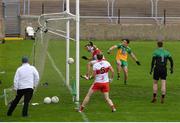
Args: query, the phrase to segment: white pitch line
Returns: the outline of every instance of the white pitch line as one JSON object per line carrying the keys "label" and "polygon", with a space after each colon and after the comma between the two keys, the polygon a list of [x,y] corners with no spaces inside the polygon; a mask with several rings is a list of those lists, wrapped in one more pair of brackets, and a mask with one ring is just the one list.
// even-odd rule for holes
{"label": "white pitch line", "polygon": [[[60,79],[61,77],[63,81],[66,85],[66,81],[61,71],[59,70],[51,56],[49,52],[47,52],[48,57],[51,62],[51,63],[53,67],[60,77]],[[72,88],[68,85],[67,86],[70,92],[72,92]]]}
{"label": "white pitch line", "polygon": [[6,72],[5,71],[1,71],[0,74],[5,74]]}
{"label": "white pitch line", "polygon": [[[52,65],[55,70],[62,79],[64,82],[65,84],[65,79],[61,71],[59,70],[51,56],[49,52],[47,52],[48,57],[51,62]],[[86,114],[82,112],[80,113],[82,117],[85,122],[89,122],[89,121],[86,115],[84,115]],[[67,86],[70,92],[72,92],[72,88],[68,85]],[[77,104],[77,108],[79,108],[79,104]]]}
{"label": "white pitch line", "polygon": [[80,112],[80,113],[82,117],[85,122],[89,122],[89,120],[85,114],[84,112]]}

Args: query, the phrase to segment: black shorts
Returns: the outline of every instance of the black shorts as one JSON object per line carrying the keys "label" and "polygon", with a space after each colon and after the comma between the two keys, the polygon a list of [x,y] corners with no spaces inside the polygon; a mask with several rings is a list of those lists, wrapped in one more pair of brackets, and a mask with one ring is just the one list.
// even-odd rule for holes
{"label": "black shorts", "polygon": [[153,76],[154,81],[155,80],[160,80],[158,79],[165,80],[166,80],[167,74],[167,68],[156,68],[155,66]]}

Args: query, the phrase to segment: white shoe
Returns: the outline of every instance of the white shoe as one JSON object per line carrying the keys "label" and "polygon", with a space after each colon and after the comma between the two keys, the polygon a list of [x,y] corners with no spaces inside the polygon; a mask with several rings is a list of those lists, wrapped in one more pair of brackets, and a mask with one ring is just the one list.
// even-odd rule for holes
{"label": "white shoe", "polygon": [[113,110],[112,108],[112,112],[116,112],[116,111],[115,107]]}

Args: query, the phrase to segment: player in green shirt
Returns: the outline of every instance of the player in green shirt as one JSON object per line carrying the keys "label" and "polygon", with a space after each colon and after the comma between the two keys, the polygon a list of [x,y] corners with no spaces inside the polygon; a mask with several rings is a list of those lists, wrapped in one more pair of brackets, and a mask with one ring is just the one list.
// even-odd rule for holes
{"label": "player in green shirt", "polygon": [[128,56],[129,54],[132,58],[137,64],[138,65],[140,65],[140,63],[134,54],[129,46],[128,46],[130,42],[128,39],[124,39],[121,41],[124,41],[120,44],[116,45],[114,45],[108,49],[107,53],[110,54],[112,50],[117,49],[116,57],[117,69],[117,80],[121,79],[120,78],[120,73],[121,69],[123,70],[125,78],[124,76],[124,84],[126,85],[128,77],[128,64],[127,59],[128,61]]}
{"label": "player in green shirt", "polygon": [[[161,103],[164,103],[164,100],[166,92],[166,81],[167,73],[167,69],[166,64],[167,66],[167,60],[171,61],[170,62],[170,72],[172,75],[173,71],[173,60],[170,54],[167,50],[163,49],[163,42],[157,42],[158,49],[155,50],[153,54],[151,66],[150,74],[152,74],[152,71],[153,73],[153,79],[154,79],[153,86],[153,96],[152,103],[156,102],[157,98],[156,95],[157,97],[158,85],[158,80],[161,79],[161,92],[162,94],[161,99]],[[153,69],[154,71],[154,73],[153,71]]]}

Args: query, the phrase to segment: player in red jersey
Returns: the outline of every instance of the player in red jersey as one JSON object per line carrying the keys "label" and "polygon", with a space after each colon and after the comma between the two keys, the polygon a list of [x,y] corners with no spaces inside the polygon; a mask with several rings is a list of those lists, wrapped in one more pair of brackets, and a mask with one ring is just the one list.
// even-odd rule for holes
{"label": "player in red jersey", "polygon": [[[92,56],[91,58],[87,58],[86,56],[82,56],[82,59],[87,60],[88,60],[87,67],[87,71],[85,75],[81,75],[81,77],[87,80],[92,79],[91,70],[91,66],[96,63],[97,58],[97,54],[101,53],[101,50],[100,49],[96,47],[96,44],[95,46],[91,40],[87,45],[85,45],[86,50],[89,52],[91,52]],[[103,58],[104,60],[104,57]]]}
{"label": "player in red jersey", "polygon": [[91,61],[93,60],[97,60],[97,54],[101,53],[101,49],[100,51],[96,46],[96,44],[95,46],[91,40],[86,46],[85,44],[85,49],[92,54],[92,57],[90,58],[85,57],[87,56],[82,56],[83,59]]}
{"label": "player in red jersey", "polygon": [[[107,103],[108,103],[112,110],[112,112],[116,111],[116,109],[112,101],[109,97],[109,92],[110,88],[109,86],[109,82],[112,81],[112,80],[114,76],[114,70],[108,61],[104,60],[103,59],[103,55],[101,54],[97,54],[97,61],[93,66],[93,70],[94,78],[95,78],[94,82],[90,88],[80,107],[79,110],[79,112],[81,112],[85,109],[84,108],[89,101],[92,94],[97,91],[99,90],[100,91],[104,94],[104,97]],[[111,72],[111,78],[109,78],[108,73],[110,70]]]}

